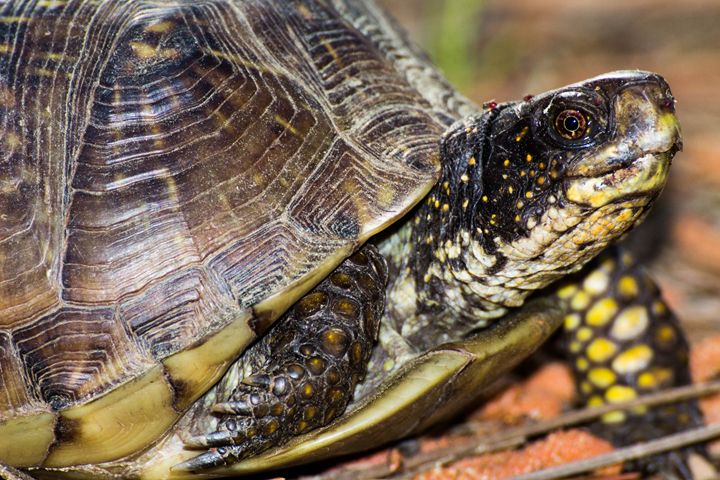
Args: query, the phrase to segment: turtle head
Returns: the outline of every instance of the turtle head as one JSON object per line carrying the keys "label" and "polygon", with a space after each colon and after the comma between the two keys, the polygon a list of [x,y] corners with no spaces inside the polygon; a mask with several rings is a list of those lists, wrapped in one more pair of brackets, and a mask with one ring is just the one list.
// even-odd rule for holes
{"label": "turtle head", "polygon": [[434,253],[445,271],[452,270],[455,278],[467,278],[467,287],[484,299],[495,289],[499,293],[490,295],[492,304],[519,305],[530,291],[544,287],[557,278],[577,269],[641,220],[665,184],[671,159],[681,146],[679,126],[674,111],[674,100],[666,82],[656,73],[620,70],[517,102],[491,106],[482,114],[454,126],[442,140],[443,178],[428,200],[428,205],[437,207],[433,215],[441,225]]}
{"label": "turtle head", "polygon": [[483,158],[482,193],[474,221],[487,242],[508,250],[508,254],[529,259],[542,255],[547,262],[548,249],[557,249],[557,257],[583,259],[603,248],[638,222],[666,183],[670,161],[681,146],[679,125],[674,110],[674,99],[666,82],[657,73],[622,71],[608,74],[502,107],[489,124],[485,142],[489,147]]}

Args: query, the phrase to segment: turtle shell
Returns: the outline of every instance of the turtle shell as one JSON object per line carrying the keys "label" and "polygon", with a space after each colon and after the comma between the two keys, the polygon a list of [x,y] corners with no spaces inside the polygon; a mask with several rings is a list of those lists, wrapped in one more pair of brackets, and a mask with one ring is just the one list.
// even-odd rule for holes
{"label": "turtle shell", "polygon": [[421,57],[416,56],[374,6],[347,2],[268,0],[181,2],[53,1],[9,1],[0,5],[0,380],[0,461],[23,467],[54,467],[111,461],[144,449],[162,435],[223,373],[250,341],[262,334],[281,313],[368,238],[407,212],[433,186],[439,172],[438,139],[464,105]]}

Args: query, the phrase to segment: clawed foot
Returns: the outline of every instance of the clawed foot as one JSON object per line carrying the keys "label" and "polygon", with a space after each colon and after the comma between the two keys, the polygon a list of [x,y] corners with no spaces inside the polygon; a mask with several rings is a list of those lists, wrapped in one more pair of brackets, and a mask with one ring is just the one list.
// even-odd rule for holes
{"label": "clawed foot", "polygon": [[344,412],[357,384],[364,376],[375,339],[383,304],[386,273],[384,261],[374,249],[367,248],[348,259],[331,275],[295,305],[245,356],[251,361],[257,360],[258,365],[250,365],[255,374],[244,378],[227,401],[213,406],[212,412],[220,416],[217,431],[186,439],[186,448],[207,449],[204,453],[174,468],[182,470],[195,471],[228,465],[283,443],[293,437],[327,424]]}

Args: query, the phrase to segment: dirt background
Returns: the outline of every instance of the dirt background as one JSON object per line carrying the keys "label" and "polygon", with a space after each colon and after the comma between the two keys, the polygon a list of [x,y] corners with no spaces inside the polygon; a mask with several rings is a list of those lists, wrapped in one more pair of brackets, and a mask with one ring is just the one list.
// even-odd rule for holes
{"label": "dirt background", "polygon": [[668,80],[677,100],[677,109],[683,128],[685,150],[675,158],[668,187],[651,217],[629,240],[636,254],[645,259],[671,304],[685,323],[692,340],[697,341],[720,331],[720,3],[716,0],[605,0],[597,2],[570,0],[380,0],[416,42],[423,46],[451,81],[467,96],[479,103],[494,99],[498,101],[517,99],[529,93],[538,93],[605,72],[620,69],[641,69],[659,72]]}

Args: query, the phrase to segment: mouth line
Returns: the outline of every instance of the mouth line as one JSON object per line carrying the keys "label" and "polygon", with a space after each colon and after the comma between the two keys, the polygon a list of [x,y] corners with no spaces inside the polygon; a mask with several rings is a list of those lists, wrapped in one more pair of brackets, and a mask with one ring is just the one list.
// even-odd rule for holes
{"label": "mouth line", "polygon": [[570,173],[566,174],[565,178],[570,181],[580,179],[597,178],[603,177],[612,174],[631,168],[636,163],[650,155],[658,159],[666,157],[672,158],[677,152],[682,150],[682,146],[676,142],[670,148],[654,150],[647,150],[638,155],[611,162],[591,170],[582,174],[577,174]]}

